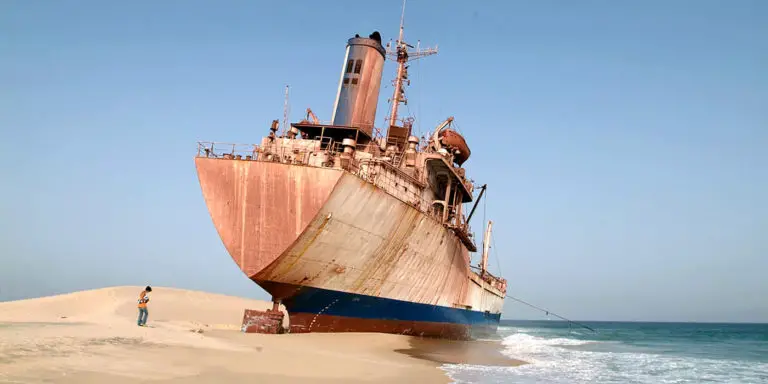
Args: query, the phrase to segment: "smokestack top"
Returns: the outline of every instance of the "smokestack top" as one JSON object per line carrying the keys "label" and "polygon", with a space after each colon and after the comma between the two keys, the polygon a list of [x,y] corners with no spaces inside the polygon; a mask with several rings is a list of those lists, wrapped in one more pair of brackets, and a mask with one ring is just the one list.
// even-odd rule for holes
{"label": "smokestack top", "polygon": [[368,38],[362,37],[358,34],[348,40],[348,45],[364,45],[369,46],[375,49],[383,56],[385,56],[386,52],[381,42],[382,42],[381,36],[378,31],[374,31],[374,32],[370,34]]}
{"label": "smokestack top", "polygon": [[381,45],[381,41],[382,41],[380,33],[378,31],[374,31],[370,36],[369,34],[369,38],[375,40]]}

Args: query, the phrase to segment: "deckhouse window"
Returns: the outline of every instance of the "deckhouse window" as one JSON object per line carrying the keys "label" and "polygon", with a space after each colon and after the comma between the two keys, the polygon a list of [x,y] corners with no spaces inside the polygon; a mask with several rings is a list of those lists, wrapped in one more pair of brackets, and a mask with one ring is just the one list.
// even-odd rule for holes
{"label": "deckhouse window", "polygon": [[352,59],[348,60],[345,72],[347,73],[351,73],[353,68],[353,65],[355,60],[350,60]]}
{"label": "deckhouse window", "polygon": [[355,65],[354,72],[355,74],[359,74],[361,71],[362,64],[362,60],[357,60]]}

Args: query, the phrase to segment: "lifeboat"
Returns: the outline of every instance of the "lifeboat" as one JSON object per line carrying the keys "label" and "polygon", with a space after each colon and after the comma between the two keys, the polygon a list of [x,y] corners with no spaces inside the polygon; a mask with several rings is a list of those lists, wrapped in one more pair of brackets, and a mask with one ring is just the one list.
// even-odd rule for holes
{"label": "lifeboat", "polygon": [[441,144],[448,149],[454,154],[454,162],[460,166],[470,157],[471,152],[464,138],[457,131],[450,129],[445,129],[440,131],[438,136]]}

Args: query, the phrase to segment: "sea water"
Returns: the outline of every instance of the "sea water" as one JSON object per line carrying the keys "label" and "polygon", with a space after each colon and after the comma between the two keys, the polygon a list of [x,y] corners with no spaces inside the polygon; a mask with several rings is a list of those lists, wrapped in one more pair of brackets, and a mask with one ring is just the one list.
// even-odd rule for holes
{"label": "sea water", "polygon": [[446,365],[442,367],[456,383],[542,383],[546,384],[611,383],[768,383],[768,324],[647,323],[635,322],[593,322],[585,323],[597,332],[559,321],[506,321],[502,320],[497,334],[506,355],[530,363],[516,367],[501,367],[462,365]]}

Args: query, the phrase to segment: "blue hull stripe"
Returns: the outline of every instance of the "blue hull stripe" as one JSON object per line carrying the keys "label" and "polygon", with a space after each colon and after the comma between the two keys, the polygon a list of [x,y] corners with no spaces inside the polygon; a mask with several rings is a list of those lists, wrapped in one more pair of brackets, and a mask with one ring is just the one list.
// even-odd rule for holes
{"label": "blue hull stripe", "polygon": [[300,287],[296,286],[296,292],[290,297],[284,298],[282,302],[291,313],[308,313],[366,319],[407,321],[461,324],[473,326],[496,326],[499,322],[501,313],[496,314],[470,310],[418,303],[350,293],[323,289],[305,286]]}

